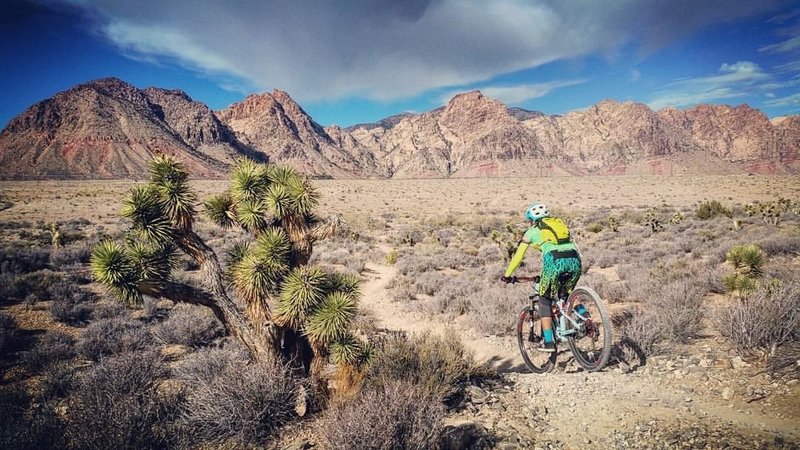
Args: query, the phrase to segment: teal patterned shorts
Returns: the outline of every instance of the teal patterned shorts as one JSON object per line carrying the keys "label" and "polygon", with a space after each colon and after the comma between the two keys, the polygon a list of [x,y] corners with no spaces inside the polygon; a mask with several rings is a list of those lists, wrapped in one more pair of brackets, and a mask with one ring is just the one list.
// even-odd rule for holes
{"label": "teal patterned shorts", "polygon": [[582,267],[578,252],[574,250],[569,250],[563,251],[553,250],[543,254],[543,264],[539,286],[539,295],[552,299],[556,299],[558,294],[560,276],[567,273],[571,274],[564,284],[564,288],[567,294],[571,293],[575,287],[581,275]]}

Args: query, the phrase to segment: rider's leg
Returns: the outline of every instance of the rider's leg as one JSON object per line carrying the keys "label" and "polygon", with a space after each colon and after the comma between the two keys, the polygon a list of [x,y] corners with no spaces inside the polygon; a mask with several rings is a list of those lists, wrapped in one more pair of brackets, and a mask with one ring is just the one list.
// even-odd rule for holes
{"label": "rider's leg", "polygon": [[554,338],[552,322],[552,310],[551,308],[552,302],[550,298],[543,296],[539,296],[539,312],[541,320],[542,333],[543,339],[545,343],[554,343]]}

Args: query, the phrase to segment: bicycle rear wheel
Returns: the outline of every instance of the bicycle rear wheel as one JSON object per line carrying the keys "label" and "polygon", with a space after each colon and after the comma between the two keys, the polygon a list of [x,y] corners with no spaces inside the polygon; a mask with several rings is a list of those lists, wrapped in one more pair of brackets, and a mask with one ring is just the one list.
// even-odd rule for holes
{"label": "bicycle rear wheel", "polygon": [[568,344],[578,364],[590,373],[604,368],[607,363],[611,352],[612,342],[611,324],[605,306],[598,295],[593,289],[586,287],[577,287],[570,296],[568,304],[573,307],[582,303],[588,312],[588,320],[579,319],[573,310],[570,314],[579,324],[577,328],[570,322],[570,327],[577,332],[568,337]]}
{"label": "bicycle rear wheel", "polygon": [[543,352],[538,349],[542,341],[541,324],[539,317],[538,311],[532,310],[531,306],[527,306],[520,312],[517,323],[517,333],[519,348],[526,365],[533,373],[545,373],[551,371],[555,366],[556,356],[556,352]]}

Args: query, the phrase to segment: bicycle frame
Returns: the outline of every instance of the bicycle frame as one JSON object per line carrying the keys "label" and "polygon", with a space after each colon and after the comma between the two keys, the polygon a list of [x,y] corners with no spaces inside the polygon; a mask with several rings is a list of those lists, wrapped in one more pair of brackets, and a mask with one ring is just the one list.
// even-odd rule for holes
{"label": "bicycle frame", "polygon": [[[566,342],[569,336],[576,334],[581,324],[572,318],[571,315],[565,312],[571,311],[574,300],[569,297],[560,296],[552,305],[552,313],[554,336],[561,342]],[[538,311],[538,301],[539,295],[535,292],[528,297],[532,300],[531,308]],[[566,326],[569,322],[573,327]]]}

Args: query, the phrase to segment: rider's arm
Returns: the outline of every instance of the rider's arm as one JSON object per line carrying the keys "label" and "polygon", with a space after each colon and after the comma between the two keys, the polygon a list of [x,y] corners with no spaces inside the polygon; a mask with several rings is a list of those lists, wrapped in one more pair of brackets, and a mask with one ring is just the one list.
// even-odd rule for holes
{"label": "rider's arm", "polygon": [[518,247],[509,264],[504,274],[505,277],[511,277],[518,267],[524,258],[524,256],[530,244],[523,239],[523,240],[519,242]]}

